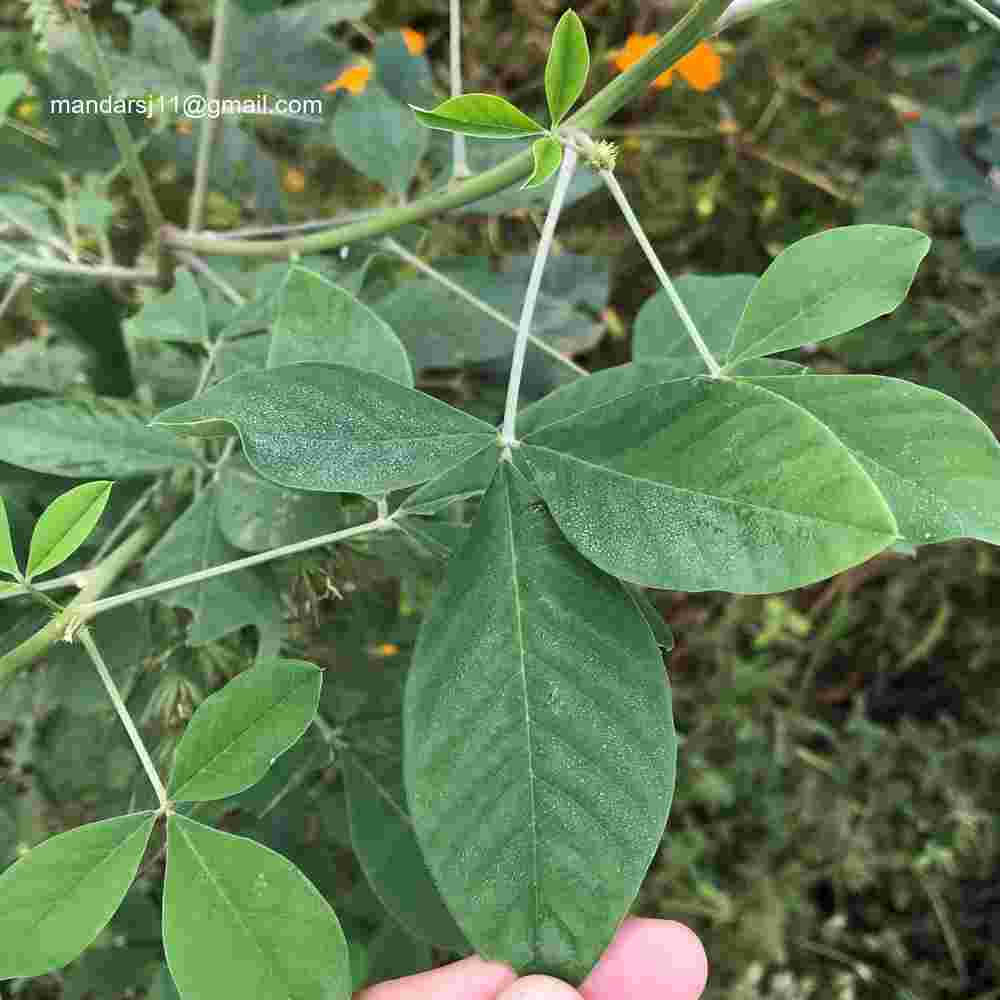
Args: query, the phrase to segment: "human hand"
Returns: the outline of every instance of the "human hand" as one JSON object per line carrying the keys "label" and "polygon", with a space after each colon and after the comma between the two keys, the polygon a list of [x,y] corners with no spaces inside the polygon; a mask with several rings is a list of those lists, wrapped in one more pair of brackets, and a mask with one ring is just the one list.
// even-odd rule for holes
{"label": "human hand", "polygon": [[519,979],[508,966],[474,956],[432,971],[376,985],[356,995],[355,1000],[581,1000],[644,1000],[696,1000],[702,994],[707,978],[707,961],[702,944],[692,931],[680,923],[655,919],[629,918],[621,927],[598,964],[577,991],[566,983],[546,976],[533,975]]}

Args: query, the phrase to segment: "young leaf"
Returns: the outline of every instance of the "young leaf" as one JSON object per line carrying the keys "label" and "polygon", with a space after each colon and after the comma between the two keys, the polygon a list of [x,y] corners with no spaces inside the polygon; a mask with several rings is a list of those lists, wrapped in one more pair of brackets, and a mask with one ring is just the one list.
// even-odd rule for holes
{"label": "young leaf", "polygon": [[208,801],[234,795],[260,780],[280,754],[286,751],[300,738],[315,716],[322,682],[322,671],[303,661],[276,659],[256,665],[240,674],[201,704],[188,724],[177,750],[168,789],[171,798],[178,801]]}
{"label": "young leaf", "polygon": [[108,501],[113,483],[105,480],[80,485],[63,494],[50,503],[37,521],[31,538],[26,575],[29,580],[56,567],[72,555],[87,539],[100,518]]}
{"label": "young leaf", "polygon": [[65,966],[91,944],[118,908],[136,874],[156,819],[152,812],[143,812],[89,824],[56,836],[29,851],[0,876],[0,980],[40,976]]}
{"label": "young leaf", "polygon": [[352,842],[359,861],[372,888],[395,919],[412,935],[422,941],[455,951],[468,951],[468,943],[445,906],[429,873],[413,828],[413,822],[406,807],[400,756],[386,757],[365,754],[359,749],[344,752],[341,758],[347,795]]}
{"label": "young leaf", "polygon": [[163,904],[163,939],[168,965],[182,998],[202,998],[228,996],[272,1000],[350,1000],[351,976],[347,944],[335,913],[313,884],[288,859],[249,839],[219,832],[177,814],[168,818],[167,870]]}
{"label": "young leaf", "polygon": [[562,161],[563,152],[561,143],[556,139],[549,137],[544,137],[535,141],[532,146],[532,151],[534,164],[532,173],[522,186],[522,190],[543,185],[558,170]]}
{"label": "young leaf", "polygon": [[441,474],[496,440],[496,428],[426,394],[407,388],[372,372],[330,364],[298,364],[257,372],[244,372],[217,384],[198,398],[165,411],[154,422],[184,435],[213,436],[239,431],[247,460],[260,474],[280,484],[301,489],[374,495],[418,484]]}
{"label": "young leaf", "polygon": [[320,274],[302,267],[294,267],[276,298],[275,317],[268,358],[268,368],[300,362],[331,362],[374,372],[408,387],[413,386],[413,374],[405,349],[390,326],[367,306],[348,292]]}
{"label": "young leaf", "polygon": [[554,32],[544,75],[546,95],[551,118],[551,124],[554,129],[578,99],[584,88],[590,67],[590,53],[585,30],[579,16],[570,8],[561,17]]}
{"label": "young leaf", "polygon": [[633,900],[661,838],[672,795],[676,746],[666,674],[650,629],[620,583],[584,561],[565,540],[525,479],[504,461],[485,497],[468,543],[452,560],[420,633],[405,691],[405,782],[415,829],[435,881],[470,942],[484,958],[510,963],[519,973],[544,972],[580,983],[603,952]]}
{"label": "young leaf", "polygon": [[21,580],[21,573],[13,546],[10,525],[6,509],[4,498],[0,495],[0,571]]}
{"label": "young leaf", "polygon": [[[164,593],[157,599],[171,606],[189,608],[193,617],[188,633],[188,643],[198,644],[219,638],[246,625],[252,625],[265,630],[283,619],[280,595],[266,567],[247,569],[184,586]],[[170,527],[146,558],[143,575],[144,583],[155,583],[202,570],[240,558],[244,554],[229,545],[218,523],[219,483],[206,486],[190,506]]]}
{"label": "young leaf", "polygon": [[746,382],[693,378],[653,385],[544,427],[524,438],[514,457],[533,478],[559,526],[584,555],[607,572],[643,586],[686,591],[723,590],[738,593],[769,593],[807,585],[860,563],[898,540],[897,523],[878,489],[839,438],[806,410]]}
{"label": "young leaf", "polygon": [[853,455],[881,491],[898,521],[900,535],[908,542],[921,545],[968,537],[1000,545],[1000,445],[987,425],[957,401],[932,389],[891,378],[865,375],[754,377],[753,383],[802,407],[825,425]]}
{"label": "young leaf", "polygon": [[754,287],[734,338],[726,369],[740,362],[815,343],[844,333],[894,310],[905,298],[920,263],[930,249],[930,239],[914,229],[876,225],[856,225],[830,230],[798,241],[779,255]]}
{"label": "young leaf", "polygon": [[35,471],[72,477],[120,479],[172,470],[195,463],[196,454],[173,435],[161,429],[147,426],[143,420],[124,409],[118,401],[88,401],[40,397],[0,407],[0,420],[5,432],[0,440],[0,460]]}
{"label": "young leaf", "polygon": [[185,269],[177,269],[174,286],[170,292],[160,294],[146,302],[135,316],[125,321],[124,326],[126,333],[133,337],[204,344],[209,341],[208,319],[205,301],[193,275]]}
{"label": "young leaf", "polygon": [[450,98],[429,111],[410,105],[418,119],[427,127],[481,138],[498,139],[517,139],[546,134],[546,128],[522,112],[504,98],[484,93],[473,93]]}

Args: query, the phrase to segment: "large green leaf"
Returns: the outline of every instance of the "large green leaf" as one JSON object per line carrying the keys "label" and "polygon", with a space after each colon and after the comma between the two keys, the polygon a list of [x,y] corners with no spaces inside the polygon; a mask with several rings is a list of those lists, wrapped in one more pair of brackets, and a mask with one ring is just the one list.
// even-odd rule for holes
{"label": "large green leaf", "polygon": [[355,853],[373,889],[389,911],[409,933],[420,940],[455,951],[468,951],[467,942],[445,905],[427,869],[406,804],[400,755],[368,754],[360,747],[343,753],[341,759],[347,793],[351,833]]}
{"label": "large green leaf", "polygon": [[322,275],[301,266],[291,270],[276,298],[274,325],[269,347],[268,368],[300,362],[330,362],[374,372],[408,387],[413,386],[413,373],[404,347],[388,324],[354,296]]}
{"label": "large green leaf", "polygon": [[728,365],[814,343],[842,334],[895,309],[905,299],[918,267],[931,245],[928,237],[918,231],[902,227],[859,225],[830,230],[804,239],[787,248],[772,263],[752,291],[731,347]]}
{"label": "large green leaf", "polygon": [[338,496],[329,494],[292,490],[260,477],[241,457],[234,457],[227,462],[219,477],[218,519],[220,528],[230,544],[248,551],[264,551],[332,532],[346,526]]}
{"label": "large green leaf", "polygon": [[405,782],[414,825],[432,874],[467,937],[483,957],[509,963],[519,972],[546,972],[579,983],[597,961],[632,902],[660,840],[672,795],[676,748],[669,693],[661,656],[644,618],[617,581],[588,564],[569,545],[521,475],[503,462],[485,498],[468,542],[453,559],[420,634],[405,692]]}
{"label": "large green leaf", "polygon": [[135,316],[125,321],[124,326],[126,333],[131,336],[164,340],[207,344],[209,340],[208,319],[205,301],[193,275],[187,270],[179,269],[176,274],[174,287],[170,292],[156,295],[147,301]]}
{"label": "large green leaf", "polygon": [[[737,328],[748,300],[758,280],[756,276],[745,274],[724,275],[685,275],[675,280],[675,288],[709,349],[720,364],[727,364]],[[704,374],[706,367],[666,292],[662,290],[644,301],[635,320],[632,345],[634,362],[672,365],[677,376]]]}
{"label": "large green leaf", "polygon": [[896,518],[903,540],[919,545],[966,537],[1000,544],[1000,445],[987,425],[957,401],[937,391],[897,379],[865,375],[754,378],[752,383],[792,401],[826,425],[852,453],[885,497]]}
{"label": "large green leaf", "polygon": [[226,996],[271,1000],[349,1000],[351,992],[350,966],[346,941],[334,911],[310,881],[290,861],[266,847],[245,838],[222,833],[176,814],[168,819],[167,871],[163,905],[163,938],[168,965],[181,997],[192,1000]]}
{"label": "large green leaf", "polygon": [[278,757],[300,738],[315,716],[322,683],[322,672],[312,664],[295,660],[273,659],[255,665],[237,676],[200,705],[188,725],[177,749],[168,788],[169,795],[175,800],[206,801],[234,795],[259,781]]}
{"label": "large green leaf", "polygon": [[429,133],[418,124],[409,108],[378,86],[371,85],[361,95],[345,97],[335,114],[332,126],[332,141],[342,157],[358,171],[378,182],[396,195],[405,195],[428,148]]}
{"label": "large green leaf", "polygon": [[78,956],[94,940],[113,915],[133,881],[155,821],[153,812],[143,812],[89,824],[51,838],[26,854],[0,876],[0,980],[37,976],[60,969]]}
{"label": "large green leaf", "polygon": [[50,398],[41,398],[17,402],[0,408],[0,420],[5,432],[0,442],[0,460],[35,471],[72,477],[121,479],[172,470],[195,462],[196,454],[173,435],[159,428],[150,427],[138,416],[111,400],[86,401]]}
{"label": "large green leaf", "polygon": [[[221,637],[245,625],[254,625],[265,629],[282,620],[280,596],[267,568],[250,568],[177,588],[160,595],[158,599],[172,606],[189,608],[193,617],[188,633],[189,643],[200,644]],[[207,486],[191,505],[174,523],[148,555],[144,564],[144,583],[156,583],[199,571],[241,558],[243,554],[226,541],[218,522],[219,487],[217,483]]]}
{"label": "large green leaf", "polygon": [[208,390],[200,397],[159,414],[155,423],[189,435],[213,436],[238,430],[247,459],[258,472],[276,482],[294,488],[373,495],[422,483],[439,475],[497,439],[494,427],[427,395],[370,372],[338,365],[306,363],[235,375]]}
{"label": "large green leaf", "polygon": [[515,139],[545,134],[547,130],[542,125],[523,113],[507,100],[496,95],[481,93],[470,93],[451,98],[430,110],[412,107],[419,121],[428,127],[475,137],[493,139]]}
{"label": "large green leaf", "polygon": [[101,516],[107,504],[113,484],[105,480],[80,485],[57,497],[40,516],[35,526],[31,540],[26,573],[28,579],[49,571],[68,559],[88,538]]}
{"label": "large green leaf", "polygon": [[556,127],[576,102],[585,86],[590,66],[590,54],[585,30],[579,16],[572,10],[567,10],[560,19],[554,31],[544,75],[545,89],[552,127]]}
{"label": "large green leaf", "polygon": [[740,593],[765,593],[805,586],[863,561],[897,541],[897,525],[880,492],[851,453],[827,427],[798,406],[747,382],[693,378],[653,385],[549,425],[526,436],[514,459],[531,474],[560,527],[581,552],[607,572],[646,586],[687,591],[722,590]]}

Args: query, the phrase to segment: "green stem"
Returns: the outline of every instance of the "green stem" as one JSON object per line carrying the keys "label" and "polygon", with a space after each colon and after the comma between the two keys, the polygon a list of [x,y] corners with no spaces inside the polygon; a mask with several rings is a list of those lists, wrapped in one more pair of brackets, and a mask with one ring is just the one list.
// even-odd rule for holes
{"label": "green stem", "polygon": [[[385,238],[382,245],[392,253],[426,275],[439,283],[444,287],[516,334],[519,328],[516,323],[462,286],[431,266],[391,238]],[[588,371],[533,334],[529,334],[528,340],[532,345],[580,375],[589,375]]]}
{"label": "green stem", "polygon": [[[461,0],[450,0],[449,15],[450,92],[453,98],[462,94],[461,46]],[[453,168],[452,175],[454,180],[463,180],[472,175],[468,163],[465,136],[458,133],[453,133]]]}
{"label": "green stem", "polygon": [[[113,112],[105,117],[132,182],[149,230],[155,237],[165,223],[155,198],[149,178],[141,162],[134,142],[123,117]],[[74,25],[79,32],[100,96],[109,98],[113,96],[113,84],[89,16],[71,7],[70,12]]]}
{"label": "green stem", "polygon": [[578,155],[574,148],[565,146],[562,162],[534,259],[524,300],[513,355],[501,435],[505,448],[515,446],[515,425],[525,354],[544,269],[553,243],[556,227],[568,189],[576,167]]}
{"label": "green stem", "polygon": [[[490,196],[528,177],[533,167],[533,158],[529,149],[468,180],[373,217],[325,230],[320,233],[284,240],[245,241],[201,234],[190,234],[168,226],[165,236],[168,245],[195,251],[203,255],[280,258],[295,252],[307,254],[336,248],[349,243],[384,235],[406,225],[423,221]],[[641,96],[656,77],[688,52],[708,33],[730,0],[699,0],[649,54],[610,83],[565,123],[566,127],[589,129],[597,128],[635,97]]]}
{"label": "green stem", "polygon": [[31,637],[0,658],[0,687],[18,672],[30,666],[39,659],[54,642],[64,639],[68,628],[73,624],[81,606],[94,601],[110,587],[125,570],[157,536],[158,528],[153,521],[140,527],[99,565],[88,571],[87,584],[62,612],[54,617]]}
{"label": "green stem", "polygon": [[[200,133],[193,191],[189,210],[188,231],[194,233],[201,228],[204,212],[213,147],[219,123],[219,117],[210,113],[202,122]],[[212,38],[207,72],[206,101],[210,110],[216,105],[221,93],[222,79],[222,67],[226,46],[228,5],[227,0],[215,0]]]}
{"label": "green stem", "polygon": [[82,277],[97,281],[115,280],[129,282],[135,284],[158,284],[160,280],[159,273],[111,265],[89,265],[22,256],[17,259],[17,270],[40,275],[75,276]]}
{"label": "green stem", "polygon": [[721,367],[709,349],[645,233],[626,196],[617,179],[612,172],[600,169],[599,173],[622,212],[637,241],[644,252],[666,293],[678,314],[688,334],[709,370],[712,377],[717,379],[721,374]]}
{"label": "green stem", "polygon": [[376,518],[376,520],[335,532],[315,537],[202,570],[118,595],[76,606],[76,621],[82,624],[102,612],[182,587],[202,582],[215,577],[235,572],[291,555],[340,541],[376,530],[384,530],[393,525],[391,519]]}
{"label": "green stem", "polygon": [[974,0],[959,0],[957,1],[976,16],[996,30],[1000,30],[1000,17],[986,9]]}
{"label": "green stem", "polygon": [[101,680],[139,758],[158,798],[161,809],[165,809],[169,801],[166,790],[157,772],[147,749],[136,726],[88,628],[83,626],[79,633],[80,641],[95,667]]}

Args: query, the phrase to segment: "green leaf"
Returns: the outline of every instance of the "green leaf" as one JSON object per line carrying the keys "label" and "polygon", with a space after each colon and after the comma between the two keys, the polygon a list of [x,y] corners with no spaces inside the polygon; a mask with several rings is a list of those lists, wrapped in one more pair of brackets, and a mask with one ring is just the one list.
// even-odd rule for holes
{"label": "green leaf", "polygon": [[222,468],[219,479],[218,519],[220,527],[228,542],[238,548],[253,552],[264,551],[332,532],[346,526],[339,499],[335,495],[292,490],[260,477],[241,457],[233,457]]}
{"label": "green leaf", "polygon": [[990,197],[991,187],[985,176],[965,153],[953,127],[947,131],[929,122],[922,122],[910,126],[907,130],[910,140],[913,159],[925,182],[935,193],[945,195],[960,201]]}
{"label": "green leaf", "polygon": [[26,575],[29,580],[58,566],[73,554],[87,539],[100,518],[108,501],[113,484],[105,480],[80,485],[63,494],[50,503],[37,521],[31,540]]}
{"label": "green leaf", "polygon": [[553,129],[558,125],[580,96],[585,86],[590,66],[590,54],[585,30],[578,15],[571,8],[563,14],[555,28],[544,74],[545,89]]}
{"label": "green leaf", "polygon": [[0,980],[38,976],[60,969],[78,956],[96,938],[118,908],[136,874],[156,818],[151,811],[95,822],[51,838],[19,859],[0,876]]}
{"label": "green leaf", "polygon": [[429,111],[410,105],[420,122],[430,128],[476,137],[494,139],[516,139],[546,134],[546,128],[522,112],[507,100],[498,96],[482,93],[472,93],[450,98]]}
{"label": "green leaf", "polygon": [[635,897],[661,837],[672,794],[676,748],[669,693],[661,657],[647,623],[617,581],[588,564],[568,544],[521,475],[503,462],[481,506],[468,544],[452,560],[421,631],[407,683],[404,715],[405,781],[413,822],[427,862],[448,906],[480,956],[511,964],[519,973],[542,972],[580,983],[600,956]]}
{"label": "green leaf", "polygon": [[399,196],[405,195],[428,148],[429,134],[414,119],[408,108],[377,85],[370,85],[361,95],[345,97],[337,109],[332,126],[332,140],[339,154],[357,170]]}
{"label": "green leaf", "polygon": [[674,640],[672,631],[660,612],[653,603],[644,589],[634,584],[623,582],[623,586],[636,604],[650,628],[658,646],[666,652],[672,651],[674,644]]}
{"label": "green leaf", "polygon": [[547,182],[552,175],[561,165],[563,152],[561,143],[556,139],[549,137],[545,137],[535,141],[532,146],[534,164],[532,173],[522,186],[522,190],[539,186]]}
{"label": "green leaf", "polygon": [[[283,616],[280,597],[272,578],[265,568],[250,568],[184,586],[159,595],[157,599],[171,606],[188,608],[194,617],[188,632],[188,643],[199,644],[221,637],[245,625],[253,625],[265,629],[281,622]],[[242,557],[243,553],[228,544],[218,522],[219,486],[215,483],[206,487],[190,506],[172,525],[148,555],[144,564],[143,577],[145,583],[156,583],[219,565]]]}
{"label": "green leaf", "polygon": [[268,368],[300,362],[331,362],[374,372],[408,387],[413,386],[413,375],[405,349],[389,325],[367,306],[348,292],[320,274],[302,267],[291,270],[277,297],[275,319],[268,357]]}
{"label": "green leaf", "polygon": [[296,660],[272,659],[244,671],[201,704],[188,724],[177,750],[168,789],[171,798],[178,801],[206,801],[228,797],[250,787],[263,777],[278,755],[289,749],[302,735],[315,717],[322,681],[322,672],[311,664]]}
{"label": "green leaf", "polygon": [[492,444],[412,493],[400,505],[401,510],[409,514],[432,515],[452,503],[481,494],[487,489],[493,478],[500,455],[499,450]]}
{"label": "green leaf", "polygon": [[975,250],[1000,250],[1000,204],[994,201],[984,201],[980,200],[967,205],[962,214],[962,226],[967,238]]}
{"label": "green leaf", "polygon": [[290,861],[266,847],[245,838],[222,833],[176,814],[168,818],[167,874],[164,893],[163,936],[167,962],[181,997],[198,998],[229,996],[269,1000],[350,1000],[351,978],[347,945],[336,915],[312,883]]}
{"label": "green leaf", "polygon": [[753,289],[735,336],[727,365],[819,342],[853,329],[897,308],[906,296],[919,265],[930,249],[930,238],[913,229],[874,225],[857,225],[830,230],[796,242],[777,257]]}
{"label": "green leaf", "polygon": [[429,60],[425,55],[411,53],[400,30],[393,30],[379,36],[372,53],[375,77],[384,89],[400,102],[424,104],[435,100],[435,83]]}
{"label": "green leaf", "polygon": [[419,940],[455,951],[468,951],[468,944],[442,900],[427,868],[406,805],[400,756],[367,755],[360,746],[356,751],[345,751],[341,757],[347,794],[352,842],[359,862],[375,893],[397,921]]}
{"label": "green leaf", "polygon": [[208,320],[205,301],[193,275],[187,270],[177,269],[174,287],[170,292],[159,294],[147,301],[135,316],[125,321],[124,326],[127,335],[134,337],[205,344],[209,342]]}
{"label": "green leaf", "polygon": [[71,477],[120,479],[170,471],[196,462],[196,454],[173,435],[161,429],[147,426],[143,420],[115,401],[98,399],[93,401],[42,398],[23,401],[0,407],[0,419],[5,431],[0,443],[0,460],[35,471]]}
{"label": "green leaf", "polygon": [[239,432],[248,462],[262,475],[282,485],[302,489],[374,495],[411,486],[436,477],[497,440],[495,428],[432,397],[372,373],[337,365],[308,363],[236,375],[211,388],[199,398],[167,410],[156,418],[155,423],[187,435],[210,436],[229,433],[231,425]]}
{"label": "green leaf", "polygon": [[17,558],[14,551],[10,525],[3,496],[0,494],[0,571],[14,577],[18,580],[22,578]]}
{"label": "green leaf", "polygon": [[[727,363],[739,322],[759,278],[750,274],[706,275],[691,274],[680,277],[674,283],[677,292],[713,356],[723,365]],[[706,367],[666,292],[662,290],[645,300],[635,320],[632,347],[634,361],[638,363],[654,363],[673,367],[673,375],[680,376],[705,374]]]}
{"label": "green leaf", "polygon": [[935,390],[893,378],[864,375],[810,376],[802,377],[754,378],[753,384],[780,395],[808,411],[838,437],[878,487],[893,512],[903,540],[920,545],[960,538],[974,538],[1000,545],[1000,445],[987,425],[960,403]]}
{"label": "green leaf", "polygon": [[693,378],[652,385],[544,427],[524,437],[514,460],[530,472],[559,526],[585,556],[607,572],[645,586],[684,591],[723,590],[738,593],[768,593],[807,585],[860,563],[898,540],[897,524],[878,489],[843,443],[821,422],[796,405],[745,381]]}

